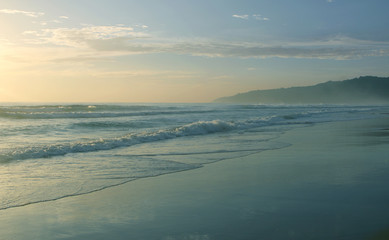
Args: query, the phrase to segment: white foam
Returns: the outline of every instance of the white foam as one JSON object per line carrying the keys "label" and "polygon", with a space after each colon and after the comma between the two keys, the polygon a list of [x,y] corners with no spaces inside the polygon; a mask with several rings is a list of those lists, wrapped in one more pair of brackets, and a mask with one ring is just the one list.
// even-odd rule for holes
{"label": "white foam", "polygon": [[157,141],[187,136],[202,135],[206,134],[217,133],[234,130],[238,130],[261,126],[267,124],[271,124],[271,118],[236,122],[229,122],[220,120],[206,121],[200,121],[174,128],[149,132],[128,134],[122,137],[107,139],[100,139],[92,141],[63,144],[56,144],[41,146],[32,146],[20,149],[12,149],[0,155],[0,160],[4,162],[16,160],[20,160],[34,158],[44,158],[64,155],[70,153],[77,153],[99,151],[131,146],[137,144]]}
{"label": "white foam", "polygon": [[[350,112],[359,111],[369,111],[365,109],[342,107],[327,107],[321,106],[308,108],[300,107],[296,109],[283,109],[283,111],[277,110],[277,107],[273,107],[276,111],[271,116],[268,111],[264,117],[253,117],[235,121],[231,120],[227,121],[221,120],[199,121],[194,122],[173,128],[164,129],[126,134],[119,137],[112,138],[106,137],[94,140],[71,142],[47,145],[48,144],[25,146],[21,148],[11,149],[3,149],[0,153],[0,162],[7,162],[15,160],[21,160],[33,158],[48,158],[48,157],[65,155],[69,153],[75,153],[90,152],[104,150],[109,150],[121,147],[126,147],[141,143],[145,143],[188,136],[200,135],[237,130],[242,130],[279,124],[315,122],[346,119],[350,119]],[[145,114],[143,107],[139,107],[140,111],[116,113],[108,112],[86,113],[88,112],[76,113],[78,117],[90,114],[96,114],[96,117],[107,116],[120,116],[128,114]],[[150,112],[146,114],[160,114],[182,113],[207,112],[204,107],[200,112],[195,107],[190,110],[186,110],[162,111]],[[80,106],[76,105],[71,108],[84,109],[90,109],[89,106]],[[256,113],[260,114],[263,107],[250,112],[251,116]],[[355,114],[354,117],[367,116]],[[189,119],[194,115],[190,115],[184,119]],[[99,107],[105,110],[109,107]],[[59,114],[73,114],[72,112]],[[113,106],[112,109],[121,108]],[[35,107],[34,110],[42,108]],[[170,108],[163,107],[166,110]],[[155,109],[161,110],[160,107]]]}

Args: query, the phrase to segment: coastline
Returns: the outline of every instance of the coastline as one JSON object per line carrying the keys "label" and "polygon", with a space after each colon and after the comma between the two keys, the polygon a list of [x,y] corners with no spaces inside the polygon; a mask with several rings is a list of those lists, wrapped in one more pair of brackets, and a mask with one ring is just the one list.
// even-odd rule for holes
{"label": "coastline", "polygon": [[293,144],[290,147],[265,151],[245,157],[220,161],[197,169],[154,177],[141,179],[93,193],[10,209],[0,211],[0,234],[5,239],[195,239],[366,239],[382,232],[389,229],[389,195],[386,184],[389,179],[389,159],[385,158],[389,152],[389,119],[372,119],[355,121],[323,123],[307,127],[299,127],[288,131],[278,139],[274,140]]}

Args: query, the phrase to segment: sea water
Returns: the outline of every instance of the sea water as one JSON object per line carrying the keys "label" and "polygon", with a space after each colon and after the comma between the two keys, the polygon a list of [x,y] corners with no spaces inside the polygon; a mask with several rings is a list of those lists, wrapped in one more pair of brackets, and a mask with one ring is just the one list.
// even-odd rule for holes
{"label": "sea water", "polygon": [[141,178],[150,177],[198,168],[210,163],[226,159],[237,158],[267,150],[286,147],[293,143],[280,142],[276,139],[284,132],[292,128],[325,122],[384,117],[388,112],[389,106],[356,106],[310,105],[293,106],[283,105],[238,105],[216,104],[34,104],[1,104],[0,109],[0,210],[25,205],[93,192]]}

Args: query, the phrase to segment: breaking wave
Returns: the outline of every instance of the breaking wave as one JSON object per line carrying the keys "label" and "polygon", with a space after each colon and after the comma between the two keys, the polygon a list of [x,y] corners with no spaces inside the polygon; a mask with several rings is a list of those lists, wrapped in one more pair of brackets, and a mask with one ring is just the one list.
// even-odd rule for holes
{"label": "breaking wave", "polygon": [[128,134],[121,137],[106,139],[100,139],[91,141],[70,143],[56,144],[41,146],[34,146],[18,149],[11,149],[0,154],[0,162],[9,162],[15,160],[21,160],[34,158],[45,158],[65,155],[69,153],[81,153],[115,149],[115,148],[132,146],[132,145],[176,138],[179,137],[202,135],[244,129],[269,125],[278,120],[282,120],[283,118],[273,117],[271,118],[263,118],[237,122],[217,120],[209,121],[200,121],[174,128],[149,132]]}

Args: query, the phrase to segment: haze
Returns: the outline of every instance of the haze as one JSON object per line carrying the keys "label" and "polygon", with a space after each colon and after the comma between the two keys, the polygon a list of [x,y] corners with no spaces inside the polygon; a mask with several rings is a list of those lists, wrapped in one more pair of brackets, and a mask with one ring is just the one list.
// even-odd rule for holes
{"label": "haze", "polygon": [[330,80],[342,80],[364,75],[389,76],[389,32],[388,1],[380,0],[367,1],[363,0],[348,1],[336,0],[265,1],[261,0],[243,1],[214,0],[210,1],[148,0],[138,1],[118,0],[114,1],[102,0],[38,0],[34,1],[20,0],[8,1],[0,0],[0,102],[208,102],[217,98],[251,90],[310,85]]}

